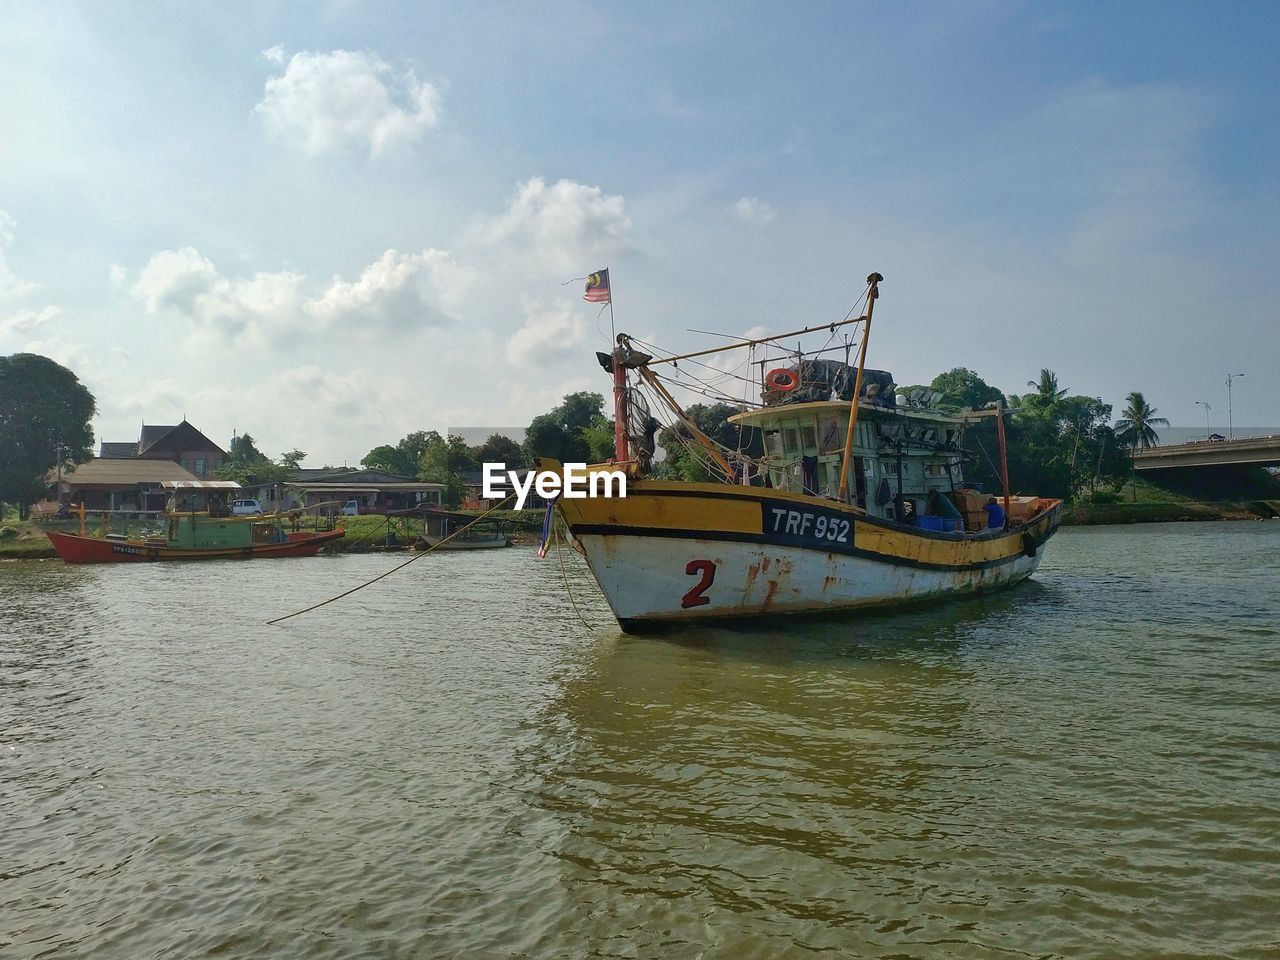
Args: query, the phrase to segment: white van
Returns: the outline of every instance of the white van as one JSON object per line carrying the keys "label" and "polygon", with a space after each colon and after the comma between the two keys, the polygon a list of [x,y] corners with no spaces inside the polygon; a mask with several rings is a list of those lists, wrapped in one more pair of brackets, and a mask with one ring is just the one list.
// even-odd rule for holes
{"label": "white van", "polygon": [[350,499],[343,504],[341,511],[342,515],[347,516],[356,516],[360,514],[360,505],[358,499]]}

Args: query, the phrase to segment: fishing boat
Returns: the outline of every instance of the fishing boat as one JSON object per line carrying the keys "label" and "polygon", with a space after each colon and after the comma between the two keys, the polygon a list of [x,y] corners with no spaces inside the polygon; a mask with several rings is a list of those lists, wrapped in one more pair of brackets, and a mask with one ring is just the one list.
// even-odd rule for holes
{"label": "fishing boat", "polygon": [[59,557],[69,563],[107,563],[315,556],[324,546],[341,540],[346,532],[341,528],[311,531],[287,529],[284,515],[242,517],[210,515],[204,512],[167,513],[162,516],[163,533],[155,536],[132,537],[116,534],[93,536],[85,533],[85,511],[81,505],[79,533],[73,534],[51,530],[46,533]]}
{"label": "fishing boat", "polygon": [[[625,498],[560,498],[553,504],[625,632],[680,624],[781,615],[807,615],[885,607],[1008,587],[1033,575],[1060,520],[1061,500],[1011,495],[1004,441],[1004,408],[947,412],[931,409],[931,397],[898,396],[890,373],[866,370],[866,349],[882,276],[868,276],[865,313],[855,318],[676,356],[656,357],[621,333],[611,354],[599,354],[601,365],[614,376],[615,458],[588,470],[624,471],[628,479]],[[760,431],[763,452],[755,458],[716,443],[685,413],[663,381],[703,356],[839,328],[861,324],[857,363],[830,360],[800,356],[759,376],[760,401],[730,419],[739,426]],[[648,396],[667,408],[716,479],[711,483],[652,479],[655,427]],[[964,428],[981,417],[995,417],[1000,441],[1002,488],[999,498],[981,494],[962,478]]]}

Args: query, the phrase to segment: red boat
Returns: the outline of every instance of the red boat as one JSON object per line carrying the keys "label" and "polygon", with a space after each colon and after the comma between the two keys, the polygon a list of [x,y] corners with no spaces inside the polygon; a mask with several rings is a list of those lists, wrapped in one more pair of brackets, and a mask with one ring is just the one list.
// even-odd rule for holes
{"label": "red boat", "polygon": [[256,558],[314,556],[327,544],[335,543],[344,537],[345,531],[340,527],[330,531],[286,531],[281,519],[210,517],[204,514],[170,514],[167,519],[167,536],[129,538],[121,535],[91,536],[51,531],[46,533],[59,556],[67,563],[137,562],[218,559],[252,559]]}

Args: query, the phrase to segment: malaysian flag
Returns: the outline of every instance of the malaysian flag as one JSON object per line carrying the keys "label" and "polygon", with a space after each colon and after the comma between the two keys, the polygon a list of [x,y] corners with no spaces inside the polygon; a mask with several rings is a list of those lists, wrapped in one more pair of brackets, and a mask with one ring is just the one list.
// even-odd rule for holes
{"label": "malaysian flag", "polygon": [[608,268],[588,276],[583,299],[590,302],[607,303],[611,302],[611,295]]}

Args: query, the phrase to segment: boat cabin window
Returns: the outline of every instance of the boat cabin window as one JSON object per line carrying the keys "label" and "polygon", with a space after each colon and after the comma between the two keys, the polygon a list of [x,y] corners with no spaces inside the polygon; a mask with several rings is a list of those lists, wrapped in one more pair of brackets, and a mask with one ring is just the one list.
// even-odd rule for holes
{"label": "boat cabin window", "polygon": [[795,428],[783,428],[784,449],[788,453],[796,453],[800,452],[797,440],[797,432]]}
{"label": "boat cabin window", "polygon": [[817,440],[816,427],[811,425],[805,425],[801,427],[801,436],[803,447],[806,452],[811,449],[817,447]]}
{"label": "boat cabin window", "polygon": [[947,471],[945,463],[935,462],[925,463],[925,476],[928,478],[943,478],[947,476]]}
{"label": "boat cabin window", "polygon": [[781,432],[776,429],[763,431],[763,438],[765,451],[768,456],[776,458],[781,458],[783,454]]}
{"label": "boat cabin window", "polygon": [[823,419],[821,426],[821,441],[820,448],[823,453],[842,451],[843,445],[840,436],[840,429],[837,420],[833,418]]}

